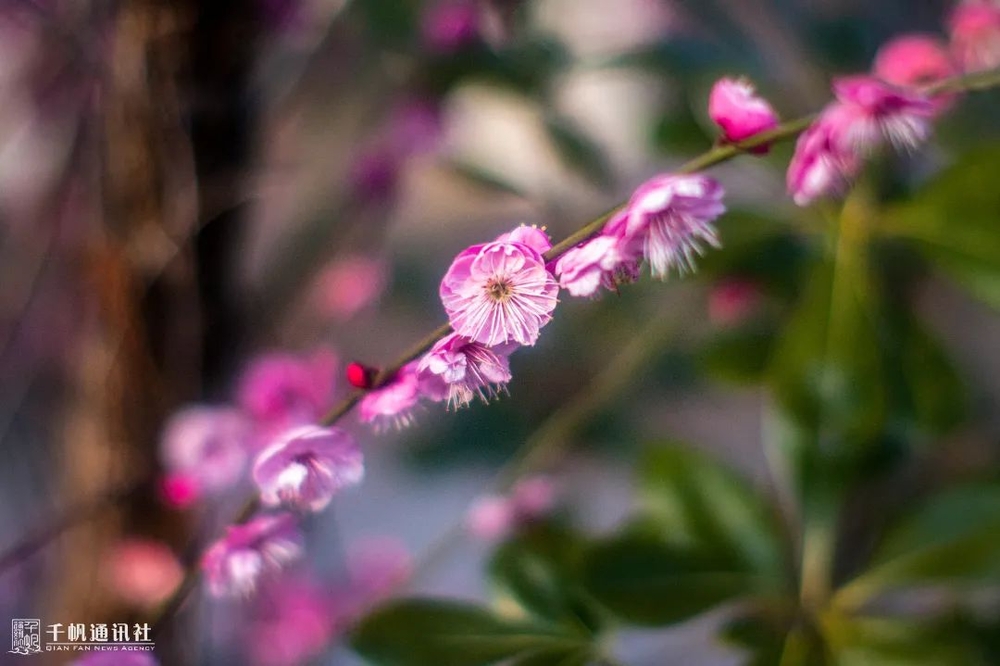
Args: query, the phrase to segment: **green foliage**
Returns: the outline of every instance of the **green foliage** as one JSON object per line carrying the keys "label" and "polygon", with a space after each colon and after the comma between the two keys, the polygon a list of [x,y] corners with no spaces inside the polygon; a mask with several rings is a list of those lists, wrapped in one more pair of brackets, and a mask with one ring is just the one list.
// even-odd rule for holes
{"label": "green foliage", "polygon": [[549,658],[549,664],[574,663],[570,658],[588,650],[589,642],[585,636],[546,624],[507,621],[475,605],[449,601],[411,599],[392,602],[368,615],[352,633],[351,646],[365,659],[379,666],[486,666],[512,658],[522,665],[544,663],[538,659]]}
{"label": "green foliage", "polygon": [[515,536],[499,546],[492,556],[489,566],[490,575],[499,589],[509,595],[528,613],[540,619],[588,633],[597,633],[601,626],[600,613],[586,595],[580,583],[580,566],[586,545],[582,537],[568,528],[551,523],[534,525],[525,532]]}
{"label": "green foliage", "polygon": [[992,147],[968,156],[926,184],[907,202],[887,211],[882,226],[882,232],[912,241],[928,259],[963,285],[973,294],[994,307],[1000,308],[1000,243],[997,238],[1000,215],[1000,190],[996,183],[1000,165],[1000,151]]}
{"label": "green foliage", "polygon": [[827,633],[833,656],[832,665],[840,666],[986,666],[974,644],[968,640],[968,635],[956,631],[949,625],[931,625],[903,620],[866,617],[838,618],[828,622]]}

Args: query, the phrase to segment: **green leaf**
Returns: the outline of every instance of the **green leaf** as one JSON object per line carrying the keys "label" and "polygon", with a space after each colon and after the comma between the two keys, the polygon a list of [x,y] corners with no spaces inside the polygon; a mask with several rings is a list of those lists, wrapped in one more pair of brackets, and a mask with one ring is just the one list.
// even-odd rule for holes
{"label": "green leaf", "polygon": [[581,649],[559,649],[538,652],[521,657],[504,666],[584,666],[589,663],[592,657],[591,650]]}
{"label": "green leaf", "polygon": [[779,587],[786,567],[781,533],[774,509],[747,483],[721,464],[699,452],[676,445],[669,445],[650,449],[641,465],[640,498],[644,510],[658,525],[665,540],[670,543],[710,551],[715,558],[731,563],[731,567],[772,581]]}
{"label": "green leaf", "polygon": [[557,151],[564,162],[594,184],[604,188],[610,188],[614,182],[614,174],[601,148],[567,118],[549,114],[545,119],[545,127]]}
{"label": "green leaf", "polygon": [[626,534],[594,546],[588,554],[585,564],[584,579],[589,592],[619,618],[627,622],[645,625],[667,625],[685,621],[726,601],[750,594],[758,590],[758,581],[727,558],[709,549],[673,546],[653,537],[641,534]]}
{"label": "green leaf", "polygon": [[921,188],[910,201],[888,211],[883,220],[883,232],[913,241],[925,256],[977,296],[994,307],[1000,308],[1000,246],[997,223],[1000,218],[1000,187],[995,183],[1000,169],[1000,150],[992,147],[966,156],[958,163]]}
{"label": "green leaf", "polygon": [[869,570],[844,587],[838,594],[838,599],[849,606],[857,606],[882,588],[954,581],[1000,581],[1000,485],[975,485],[953,489],[937,495],[904,519],[888,533],[873,559]]}
{"label": "green leaf", "polygon": [[377,609],[362,620],[351,636],[351,646],[361,657],[379,666],[486,666],[506,659],[525,658],[544,652],[570,652],[588,649],[586,638],[547,625],[506,621],[475,605],[450,601],[409,599],[395,601]]}
{"label": "green leaf", "polygon": [[580,568],[585,545],[579,536],[567,528],[551,524],[541,524],[501,544],[494,553],[489,564],[489,572],[495,583],[529,613],[554,623],[563,624],[586,633],[596,633],[600,624],[598,611],[586,597],[580,583]]}
{"label": "green leaf", "polygon": [[771,666],[780,663],[788,631],[792,624],[788,619],[778,622],[762,613],[753,613],[729,620],[721,629],[720,637],[723,642],[746,650],[750,654],[745,666]]}
{"label": "green leaf", "polygon": [[949,626],[937,626],[892,619],[859,617],[855,618],[839,618],[836,622],[827,622],[826,631],[835,666],[986,666],[974,644],[964,635],[954,631]]}

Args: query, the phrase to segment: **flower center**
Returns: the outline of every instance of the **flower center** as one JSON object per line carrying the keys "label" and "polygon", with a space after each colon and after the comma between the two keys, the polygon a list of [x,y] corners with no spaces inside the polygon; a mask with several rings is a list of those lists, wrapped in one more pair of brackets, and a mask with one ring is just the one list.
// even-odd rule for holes
{"label": "flower center", "polygon": [[487,282],[486,287],[486,291],[490,298],[497,302],[503,302],[509,299],[512,294],[512,286],[508,280],[501,278],[490,278]]}

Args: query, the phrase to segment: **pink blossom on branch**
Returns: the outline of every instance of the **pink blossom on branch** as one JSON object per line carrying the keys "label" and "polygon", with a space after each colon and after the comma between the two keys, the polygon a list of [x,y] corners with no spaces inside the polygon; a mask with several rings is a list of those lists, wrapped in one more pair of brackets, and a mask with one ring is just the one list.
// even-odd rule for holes
{"label": "pink blossom on branch", "polygon": [[609,290],[617,290],[619,285],[632,283],[638,279],[641,247],[634,243],[629,243],[619,236],[601,234],[567,251],[555,262],[554,271],[559,279],[560,286],[576,297],[591,297],[602,287]]}
{"label": "pink blossom on branch", "polygon": [[447,400],[452,407],[467,406],[476,395],[485,402],[504,388],[511,378],[509,355],[514,349],[514,345],[503,345],[496,347],[488,347],[452,332],[440,340],[418,361],[418,371],[426,384],[439,383],[440,389],[427,396],[434,400]]}
{"label": "pink blossom on branch", "polygon": [[201,566],[206,577],[209,591],[215,596],[250,596],[264,576],[273,574],[300,557],[303,551],[303,540],[292,514],[282,513],[255,517],[245,524],[228,526],[224,535],[210,546],[203,556]]}
{"label": "pink blossom on branch", "polygon": [[696,256],[702,254],[704,244],[721,247],[713,222],[726,210],[722,200],[725,191],[716,180],[700,174],[684,175],[665,174],[653,178],[639,187],[632,196],[623,214],[612,219],[603,230],[605,234],[621,237],[626,242],[640,245],[655,277],[665,278],[672,268],[682,274],[694,270]]}
{"label": "pink blossom on branch", "polygon": [[948,21],[948,29],[951,40],[952,55],[965,72],[972,72],[990,69],[1000,66],[1000,5],[985,1],[968,1],[957,4]]}
{"label": "pink blossom on branch", "polygon": [[440,295],[451,324],[456,333],[489,347],[513,342],[522,345],[534,345],[542,327],[550,321],[557,302],[558,284],[547,269],[540,248],[540,231],[523,227],[493,242],[473,246],[460,253],[450,266],[441,283]]}
{"label": "pink blossom on branch", "polygon": [[372,424],[379,428],[390,426],[401,428],[411,424],[413,415],[423,395],[422,386],[416,362],[411,362],[402,368],[384,385],[370,391],[359,401],[359,417],[362,422]]}
{"label": "pink blossom on branch", "polygon": [[305,426],[288,432],[259,454],[253,467],[253,478],[260,491],[263,504],[267,506],[283,505],[305,511],[319,511],[326,507],[337,492],[344,488],[360,483],[364,475],[363,456],[353,437],[343,429]]}
{"label": "pink blossom on branch", "polygon": [[[776,127],[779,121],[777,114],[769,103],[757,94],[752,84],[742,79],[722,78],[715,83],[709,96],[708,109],[709,116],[723,131],[725,140],[729,142],[738,142]],[[769,146],[760,146],[750,151],[756,153],[766,153]]]}
{"label": "pink blossom on branch", "polygon": [[836,79],[833,86],[838,104],[838,112],[831,121],[833,137],[841,149],[863,155],[871,153],[886,141],[897,148],[913,148],[925,141],[931,133],[933,119],[936,113],[935,105],[928,96],[915,90],[896,87],[871,76],[857,75]]}
{"label": "pink blossom on branch", "polygon": [[[168,473],[167,479],[175,482],[182,478],[188,485],[188,490],[196,496],[202,492],[218,492],[233,486],[243,474],[253,439],[252,426],[239,410],[224,407],[192,406],[178,411],[166,422],[160,442],[160,457]],[[180,490],[172,485],[171,490]]]}
{"label": "pink blossom on branch", "polygon": [[872,72],[875,76],[889,83],[900,86],[916,86],[933,83],[957,74],[957,68],[944,43],[933,35],[917,34],[906,34],[895,38],[882,45],[875,56]]}
{"label": "pink blossom on branch", "polygon": [[798,139],[787,173],[787,190],[797,205],[806,206],[819,198],[842,193],[860,169],[861,161],[855,153],[843,149],[835,136],[842,109],[839,105],[831,105]]}

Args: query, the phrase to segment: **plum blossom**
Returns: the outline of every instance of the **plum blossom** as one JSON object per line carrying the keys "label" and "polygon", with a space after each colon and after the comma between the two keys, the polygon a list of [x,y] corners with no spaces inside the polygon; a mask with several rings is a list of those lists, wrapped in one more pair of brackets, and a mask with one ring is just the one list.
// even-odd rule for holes
{"label": "plum blossom", "polygon": [[442,384],[440,391],[424,391],[432,399],[447,400],[452,407],[467,406],[476,395],[485,402],[499,391],[510,381],[509,355],[515,348],[511,345],[503,345],[496,347],[488,347],[463,337],[455,333],[451,333],[440,340],[419,360],[417,368],[426,384],[436,381]]}
{"label": "plum blossom", "polygon": [[833,136],[843,150],[855,152],[862,155],[872,152],[885,140],[897,148],[913,148],[925,141],[930,134],[936,106],[927,96],[915,90],[896,87],[871,76],[857,75],[836,79],[833,85],[840,113],[834,114]]}
{"label": "plum blossom", "polygon": [[295,518],[291,513],[276,514],[259,516],[246,523],[227,527],[225,535],[210,546],[202,557],[202,567],[207,579],[209,591],[215,596],[249,596],[263,577],[274,573],[301,556],[303,549],[303,539],[297,528]]}
{"label": "plum blossom", "polygon": [[164,543],[148,539],[130,538],[117,543],[109,553],[107,571],[109,587],[124,601],[138,607],[151,608],[167,599],[180,584],[183,577],[183,569],[178,559]]}
{"label": "plum blossom", "polygon": [[672,268],[681,273],[695,270],[695,256],[703,253],[703,243],[719,248],[720,242],[712,222],[726,210],[722,200],[724,193],[722,186],[712,178],[700,174],[682,175],[665,174],[654,177],[639,187],[632,196],[623,214],[612,218],[605,227],[604,234],[621,237],[625,243],[636,243],[641,247],[655,277],[665,278]]}
{"label": "plum blossom", "polygon": [[483,540],[492,541],[505,538],[518,529],[538,520],[550,512],[555,502],[556,493],[555,486],[549,478],[542,476],[537,476],[524,479],[516,483],[507,495],[489,495],[477,499],[470,508],[466,518],[466,524],[471,533]]}
{"label": "plum blossom", "polygon": [[415,361],[411,362],[399,370],[394,377],[382,386],[368,392],[359,402],[359,416],[362,422],[374,424],[378,428],[389,426],[400,428],[410,425],[413,419],[413,414],[419,403],[422,396],[422,385]]}
{"label": "plum blossom", "polygon": [[555,262],[554,271],[558,277],[560,286],[576,297],[591,297],[602,287],[609,290],[616,290],[619,285],[632,283],[638,279],[641,247],[634,243],[628,243],[621,237],[605,234],[601,234],[567,251]]}
{"label": "plum blossom", "polygon": [[835,129],[838,124],[837,117],[841,112],[839,106],[830,106],[824,114],[798,138],[793,156],[787,170],[787,186],[790,194],[797,205],[804,206],[821,197],[839,194],[845,190],[860,168],[861,162],[857,155],[842,148],[835,137]]}
{"label": "plum blossom", "polygon": [[542,327],[550,321],[557,302],[558,284],[547,269],[540,249],[549,242],[542,231],[528,227],[522,227],[494,241],[470,247],[456,257],[441,282],[440,294],[451,324],[456,333],[488,347],[512,342],[522,345],[534,345]]}
{"label": "plum blossom", "polygon": [[283,505],[306,511],[319,511],[326,507],[337,492],[344,488],[360,483],[364,474],[363,456],[353,437],[343,429],[331,427],[304,426],[289,431],[259,454],[253,468],[253,478],[260,491],[262,502],[267,506]]}
{"label": "plum blossom", "polygon": [[949,77],[957,73],[957,67],[948,52],[946,45],[935,36],[916,33],[903,35],[892,39],[881,46],[876,54],[872,69],[873,74],[884,81],[899,86],[914,86],[933,83]]}
{"label": "plum blossom", "polygon": [[253,436],[251,425],[240,411],[229,408],[197,405],[185,408],[174,414],[166,423],[160,440],[160,456],[169,478],[174,480],[183,479],[191,486],[195,496],[201,492],[217,492],[229,488],[239,480],[245,468]]}
{"label": "plum blossom", "polygon": [[328,350],[319,350],[308,356],[300,356],[279,352],[266,354],[255,360],[243,374],[237,390],[238,402],[243,409],[253,417],[266,438],[293,426],[315,423],[330,405],[334,389],[338,360],[335,354]]}
{"label": "plum blossom", "polygon": [[[778,116],[770,104],[756,93],[755,89],[749,81],[741,79],[722,78],[715,83],[709,96],[708,109],[709,116],[723,131],[725,140],[729,142],[738,142],[765,131],[772,129],[778,125]],[[767,153],[768,146],[759,146],[750,152]]]}
{"label": "plum blossom", "polygon": [[345,320],[349,319],[378,298],[385,288],[387,281],[387,267],[384,261],[363,255],[350,255],[333,260],[321,273],[315,283],[314,300],[321,313],[333,319]]}
{"label": "plum blossom", "polygon": [[1000,5],[988,2],[976,1],[968,1],[957,4],[948,21],[948,30],[951,40],[952,55],[965,72],[972,72],[990,69],[1000,66]]}

